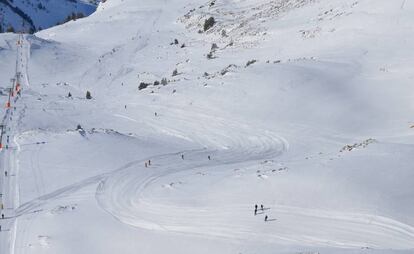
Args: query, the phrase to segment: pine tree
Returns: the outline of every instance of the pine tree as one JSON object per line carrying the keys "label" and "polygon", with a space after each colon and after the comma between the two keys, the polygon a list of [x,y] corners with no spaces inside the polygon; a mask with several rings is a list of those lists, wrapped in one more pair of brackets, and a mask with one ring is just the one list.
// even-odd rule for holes
{"label": "pine tree", "polygon": [[13,26],[9,26],[7,29],[7,32],[10,33],[14,33],[15,31],[14,27]]}

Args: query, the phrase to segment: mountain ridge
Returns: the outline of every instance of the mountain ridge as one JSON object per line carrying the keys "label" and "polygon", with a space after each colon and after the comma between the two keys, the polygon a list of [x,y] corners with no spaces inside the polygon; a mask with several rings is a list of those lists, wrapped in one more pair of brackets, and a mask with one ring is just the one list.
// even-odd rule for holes
{"label": "mountain ridge", "polygon": [[55,1],[35,0],[31,2],[20,0],[16,0],[12,1],[8,0],[0,0],[0,32],[20,32],[31,33],[57,25],[68,21],[77,19],[92,14],[96,9],[99,1],[95,0],[59,0]]}

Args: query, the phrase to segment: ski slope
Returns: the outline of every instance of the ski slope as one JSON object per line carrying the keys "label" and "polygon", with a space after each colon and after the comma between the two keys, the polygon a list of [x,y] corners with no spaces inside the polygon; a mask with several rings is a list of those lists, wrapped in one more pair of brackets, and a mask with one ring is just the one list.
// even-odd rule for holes
{"label": "ski slope", "polygon": [[[414,174],[412,169],[414,148],[412,111],[413,49],[413,22],[414,4],[408,1],[362,0],[258,0],[174,1],[112,0],[100,4],[96,12],[87,18],[24,36],[5,34],[0,36],[0,80],[7,81],[18,72],[22,73],[23,90],[14,110],[3,110],[10,132],[11,149],[1,151],[1,170],[8,169],[13,176],[0,178],[7,218],[1,221],[0,252],[18,254],[69,253],[261,253],[406,254],[414,252]],[[217,23],[207,31],[202,31],[204,20],[213,16]],[[254,214],[254,204],[265,206]],[[145,89],[138,89],[141,82],[150,83]],[[92,100],[85,99],[86,90],[91,92]],[[166,84],[153,84],[165,78]]]}

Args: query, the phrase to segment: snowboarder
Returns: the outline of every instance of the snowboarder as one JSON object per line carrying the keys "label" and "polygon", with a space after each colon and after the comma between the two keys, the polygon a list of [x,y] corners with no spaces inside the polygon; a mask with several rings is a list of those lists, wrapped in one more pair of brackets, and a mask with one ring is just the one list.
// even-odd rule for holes
{"label": "snowboarder", "polygon": [[265,222],[269,221],[268,220],[268,216],[266,215],[264,219]]}

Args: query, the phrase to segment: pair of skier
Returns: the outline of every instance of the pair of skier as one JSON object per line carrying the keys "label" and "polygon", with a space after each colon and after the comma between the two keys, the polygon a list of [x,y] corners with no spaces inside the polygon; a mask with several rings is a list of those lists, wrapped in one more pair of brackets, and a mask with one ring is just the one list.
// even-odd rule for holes
{"label": "pair of skier", "polygon": [[[255,203],[254,215],[257,215],[258,209],[258,205],[256,204]],[[263,212],[264,210],[264,206],[262,203],[260,206],[261,211]],[[266,221],[264,222],[268,221],[268,215],[265,215],[264,221]]]}
{"label": "pair of skier", "polygon": [[[257,215],[258,207],[257,203],[255,206],[255,210],[254,211],[255,215]],[[260,207],[261,211],[264,211],[264,207],[262,203]]]}

